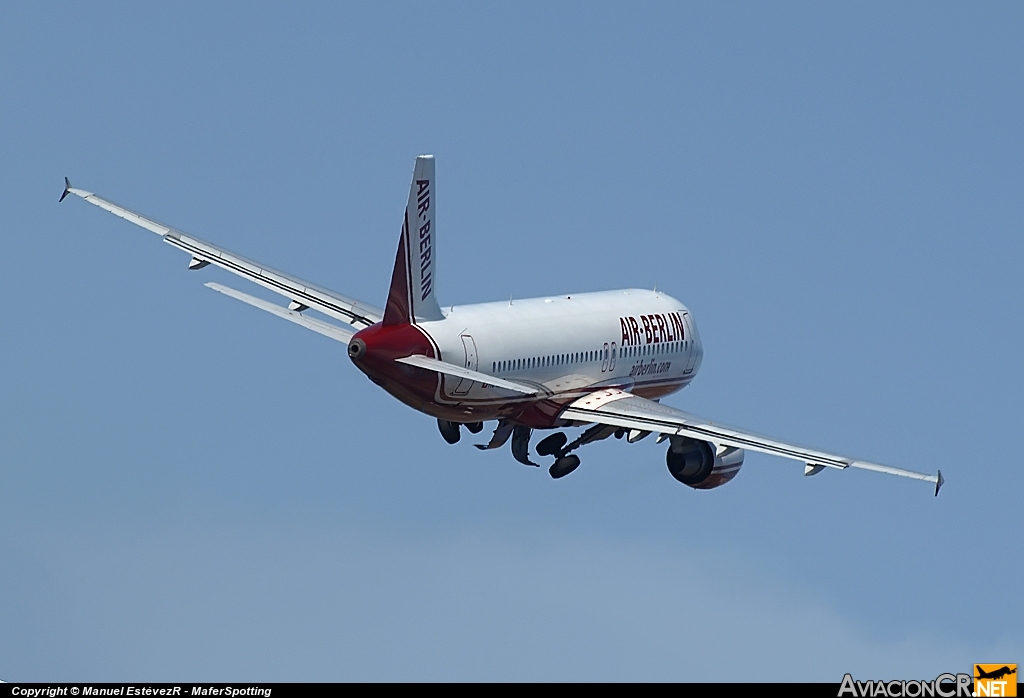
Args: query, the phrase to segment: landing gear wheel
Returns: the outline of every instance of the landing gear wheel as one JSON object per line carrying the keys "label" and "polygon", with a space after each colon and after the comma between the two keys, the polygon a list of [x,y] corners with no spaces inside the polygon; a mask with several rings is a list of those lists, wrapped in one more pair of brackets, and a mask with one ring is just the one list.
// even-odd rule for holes
{"label": "landing gear wheel", "polygon": [[483,422],[473,422],[465,424],[466,427],[471,433],[476,434],[481,432],[483,428]]}
{"label": "landing gear wheel", "polygon": [[453,445],[459,442],[461,436],[460,429],[460,424],[441,419],[437,419],[439,431],[446,442]]}
{"label": "landing gear wheel", "polygon": [[549,473],[553,479],[559,479],[573,472],[580,464],[580,458],[575,455],[570,455],[558,459],[549,469]]}
{"label": "landing gear wheel", "polygon": [[539,442],[536,447],[536,452],[541,456],[547,456],[554,455],[560,451],[567,441],[567,437],[563,432],[558,432],[550,435]]}

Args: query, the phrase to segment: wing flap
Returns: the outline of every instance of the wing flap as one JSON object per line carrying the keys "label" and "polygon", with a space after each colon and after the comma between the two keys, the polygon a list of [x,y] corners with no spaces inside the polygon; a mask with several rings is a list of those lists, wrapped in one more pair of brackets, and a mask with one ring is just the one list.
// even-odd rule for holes
{"label": "wing flap", "polygon": [[930,475],[841,456],[803,447],[714,422],[710,420],[618,390],[605,390],[576,400],[559,415],[564,419],[601,423],[626,429],[638,429],[682,436],[801,461],[812,466],[817,465],[839,469],[853,467],[935,483],[937,493],[943,481],[941,473]]}

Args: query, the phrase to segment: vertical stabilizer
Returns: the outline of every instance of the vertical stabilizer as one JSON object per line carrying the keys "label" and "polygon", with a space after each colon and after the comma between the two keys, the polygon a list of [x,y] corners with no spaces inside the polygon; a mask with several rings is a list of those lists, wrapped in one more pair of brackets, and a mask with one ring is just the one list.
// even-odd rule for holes
{"label": "vertical stabilizer", "polygon": [[436,277],[436,229],[435,224],[436,202],[434,157],[430,155],[417,156],[388,298],[383,321],[384,325],[401,324],[444,319],[435,295]]}

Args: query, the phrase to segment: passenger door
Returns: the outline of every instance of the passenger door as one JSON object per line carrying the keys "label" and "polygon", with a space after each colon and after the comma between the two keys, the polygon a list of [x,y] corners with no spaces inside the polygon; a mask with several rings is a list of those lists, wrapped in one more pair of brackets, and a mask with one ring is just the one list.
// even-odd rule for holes
{"label": "passenger door", "polygon": [[694,339],[693,323],[688,312],[682,314],[685,327],[684,345],[684,349],[686,353],[686,367],[683,373],[688,376],[693,371],[697,355],[697,348]]}
{"label": "passenger door", "polygon": [[[478,357],[474,339],[470,335],[464,334],[461,339],[464,346],[465,356],[465,360],[464,367],[474,371],[478,371]],[[466,378],[462,378],[454,390],[452,395],[461,396],[467,396],[474,382]]]}

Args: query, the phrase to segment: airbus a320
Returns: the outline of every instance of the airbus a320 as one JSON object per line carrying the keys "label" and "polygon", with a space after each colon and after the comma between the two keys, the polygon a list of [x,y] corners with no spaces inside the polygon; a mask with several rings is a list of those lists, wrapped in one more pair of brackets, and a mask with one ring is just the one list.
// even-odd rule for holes
{"label": "airbus a320", "polygon": [[[941,471],[930,475],[810,449],[723,425],[658,402],[692,383],[700,368],[704,351],[693,316],[684,304],[662,292],[632,289],[441,307],[436,294],[438,239],[434,157],[426,154],[416,160],[388,295],[383,309],[283,273],[182,232],[71,185],[66,177],[61,201],[71,194],[157,234],[167,243],[189,254],[191,271],[215,265],[287,298],[286,307],[217,283],[206,283],[209,288],[345,344],[352,363],[385,391],[411,407],[436,419],[441,436],[451,445],[459,441],[463,429],[475,434],[483,430],[485,422],[496,422],[491,436],[477,448],[498,449],[510,441],[512,456],[522,464],[537,465],[532,458],[550,458],[549,474],[557,480],[573,472],[581,463],[576,451],[585,445],[614,436],[633,443],[650,435],[667,442],[667,469],[676,480],[695,489],[714,489],[732,480],[743,466],[745,449],[801,461],[808,476],[826,469],[860,468],[933,483],[936,496],[943,482]],[[550,431],[530,452],[534,430]],[[568,429],[584,428],[570,440]]]}

